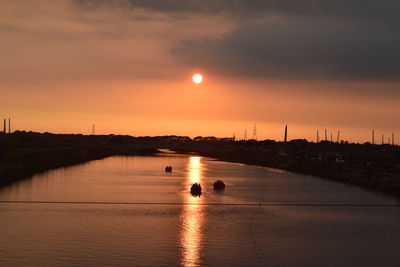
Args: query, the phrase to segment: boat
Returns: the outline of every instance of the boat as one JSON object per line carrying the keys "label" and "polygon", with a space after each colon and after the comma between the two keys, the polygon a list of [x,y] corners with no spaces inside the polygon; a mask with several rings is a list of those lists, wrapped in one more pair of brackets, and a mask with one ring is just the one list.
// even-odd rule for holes
{"label": "boat", "polygon": [[214,182],[213,186],[214,190],[223,190],[225,189],[225,185],[223,181],[222,180],[218,180]]}
{"label": "boat", "polygon": [[166,166],[165,168],[165,172],[172,172],[172,166]]}
{"label": "boat", "polygon": [[201,194],[202,189],[200,184],[199,183],[195,183],[191,185],[190,192],[193,196],[200,196]]}

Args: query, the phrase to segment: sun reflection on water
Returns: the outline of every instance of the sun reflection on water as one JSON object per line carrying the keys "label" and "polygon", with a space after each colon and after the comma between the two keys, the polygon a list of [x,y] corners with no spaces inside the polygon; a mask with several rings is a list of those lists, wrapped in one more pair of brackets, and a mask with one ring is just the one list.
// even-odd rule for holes
{"label": "sun reflection on water", "polygon": [[180,234],[181,254],[181,264],[184,266],[199,266],[201,263],[201,254],[202,240],[203,236],[202,231],[204,216],[202,205],[195,205],[197,204],[201,204],[203,200],[202,197],[195,197],[189,194],[189,186],[194,183],[201,183],[203,167],[201,161],[201,157],[194,156],[190,158],[187,169],[187,175],[185,185],[187,189],[183,197],[184,202],[189,204],[183,206],[182,217],[181,216],[182,224],[182,229]]}

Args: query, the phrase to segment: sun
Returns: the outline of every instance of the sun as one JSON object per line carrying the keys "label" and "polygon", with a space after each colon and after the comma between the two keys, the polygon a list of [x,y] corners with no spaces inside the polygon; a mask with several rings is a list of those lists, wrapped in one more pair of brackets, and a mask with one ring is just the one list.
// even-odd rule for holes
{"label": "sun", "polygon": [[203,79],[203,76],[201,74],[197,73],[193,75],[192,79],[194,83],[198,84],[202,83]]}

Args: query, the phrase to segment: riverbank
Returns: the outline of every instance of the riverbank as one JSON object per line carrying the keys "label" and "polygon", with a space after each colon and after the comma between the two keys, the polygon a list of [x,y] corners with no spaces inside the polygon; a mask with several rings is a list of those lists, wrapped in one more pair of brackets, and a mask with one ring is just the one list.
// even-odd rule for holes
{"label": "riverbank", "polygon": [[[223,161],[233,162],[279,169],[301,174],[315,176],[320,178],[342,183],[363,188],[367,190],[383,193],[400,199],[400,174],[399,165],[396,163],[398,159],[398,151],[392,155],[386,150],[381,148],[362,145],[355,145],[360,154],[357,156],[351,155],[354,150],[350,145],[330,144],[302,144],[300,147],[281,143],[268,146],[268,149],[257,147],[235,146],[221,149],[219,146],[210,147],[206,150],[199,147],[190,149],[191,152],[195,152],[200,155],[217,159]],[[180,152],[190,152],[188,151],[180,150]]]}
{"label": "riverbank", "polygon": [[158,151],[155,149],[122,142],[121,138],[117,139],[110,137],[80,136],[82,135],[58,135],[20,132],[9,135],[0,135],[0,187],[32,176],[33,175],[53,169],[70,166],[87,162],[93,160],[102,159],[110,156],[119,155],[153,155]]}
{"label": "riverbank", "polygon": [[368,177],[370,171],[334,168],[327,168],[322,164],[310,166],[298,164],[278,163],[250,159],[243,155],[224,155],[209,153],[198,153],[204,156],[211,157],[221,161],[245,164],[282,170],[295,173],[314,176],[317,178],[327,179],[333,181],[347,184],[351,186],[357,186],[367,190],[386,194],[394,197],[400,199],[399,188],[392,182],[397,179],[396,174],[390,174],[376,173],[374,178]]}

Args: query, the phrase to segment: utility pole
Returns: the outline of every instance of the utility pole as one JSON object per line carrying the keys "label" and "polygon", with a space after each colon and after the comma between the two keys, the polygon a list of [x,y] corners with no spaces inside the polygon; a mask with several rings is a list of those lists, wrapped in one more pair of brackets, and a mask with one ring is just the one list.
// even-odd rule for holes
{"label": "utility pole", "polygon": [[4,134],[6,134],[6,119],[4,119]]}
{"label": "utility pole", "polygon": [[384,135],[382,133],[382,146],[384,143]]}
{"label": "utility pole", "polygon": [[337,143],[339,143],[340,130],[338,130],[337,135]]}
{"label": "utility pole", "polygon": [[319,139],[319,131],[317,129],[317,142],[318,144],[320,140]]}
{"label": "utility pole", "polygon": [[8,122],[8,126],[9,134],[11,134],[11,119],[9,118]]}
{"label": "utility pole", "polygon": [[327,129],[325,129],[325,141],[329,140],[327,138]]}
{"label": "utility pole", "polygon": [[331,132],[330,135],[332,144],[333,142],[333,137]]}
{"label": "utility pole", "polygon": [[95,135],[95,124],[92,124],[92,135]]}

